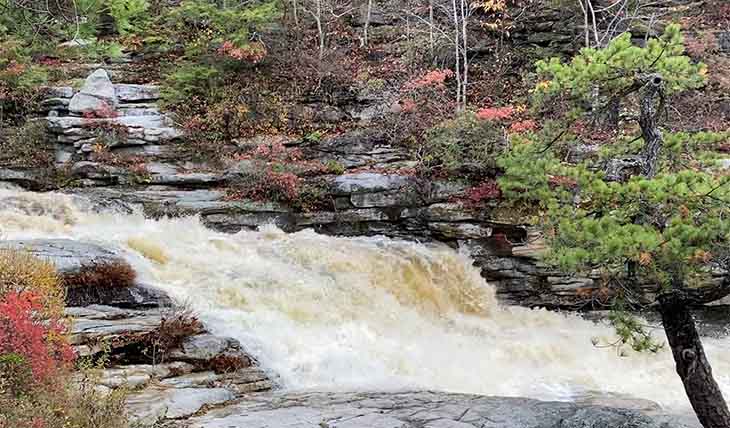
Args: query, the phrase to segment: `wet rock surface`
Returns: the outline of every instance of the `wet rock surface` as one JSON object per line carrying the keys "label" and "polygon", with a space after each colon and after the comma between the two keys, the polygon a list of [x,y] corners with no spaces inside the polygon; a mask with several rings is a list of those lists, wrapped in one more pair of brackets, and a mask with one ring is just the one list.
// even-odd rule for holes
{"label": "wet rock surface", "polygon": [[308,393],[271,394],[257,394],[238,403],[213,410],[201,416],[190,418],[183,426],[189,428],[223,428],[236,427],[259,428],[277,427],[323,428],[475,428],[479,427],[502,428],[630,428],[687,428],[691,426],[667,416],[651,416],[636,410],[604,407],[587,404],[556,402],[545,402],[521,398],[490,397],[431,392],[377,393]]}
{"label": "wet rock surface", "polygon": [[97,266],[102,264],[117,263],[127,264],[125,260],[113,251],[92,243],[87,243],[65,239],[33,239],[31,240],[6,240],[0,242],[0,247],[24,250],[42,259],[51,261],[59,271],[63,273],[79,271],[84,268]]}

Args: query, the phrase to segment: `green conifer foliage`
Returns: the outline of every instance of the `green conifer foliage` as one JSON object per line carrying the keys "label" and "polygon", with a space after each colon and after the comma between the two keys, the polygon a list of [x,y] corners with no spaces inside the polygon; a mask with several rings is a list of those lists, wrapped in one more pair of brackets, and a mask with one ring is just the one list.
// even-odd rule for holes
{"label": "green conifer foliage", "polygon": [[[540,79],[534,91],[535,108],[554,122],[544,124],[542,131],[513,137],[510,150],[497,161],[504,173],[499,182],[503,194],[515,204],[533,208],[533,222],[542,226],[547,246],[546,261],[563,271],[589,274],[598,279],[618,309],[610,318],[619,339],[611,345],[627,345],[638,351],[657,351],[657,345],[639,321],[623,309],[629,303],[651,304],[643,290],[647,286],[656,289],[658,306],[679,375],[689,399],[703,427],[730,426],[730,411],[713,376],[689,307],[714,301],[730,294],[730,170],[723,164],[719,150],[726,146],[730,133],[674,132],[661,128],[671,96],[686,90],[699,88],[705,83],[706,67],[683,56],[683,44],[678,26],[670,24],[662,37],[648,41],[643,47],[633,45],[629,34],[623,34],[603,49],[584,49],[567,64],[556,58],[536,63]],[[597,152],[571,159],[571,149],[581,145],[602,145]],[[602,120],[602,112],[611,110],[611,120]],[[563,131],[556,131],[556,123],[562,123]]]}
{"label": "green conifer foliage", "polygon": [[[633,138],[630,145],[621,140],[612,141],[604,147],[599,156],[579,163],[561,162],[561,144],[555,144],[555,135],[544,132],[513,138],[511,151],[500,158],[499,163],[505,172],[499,181],[503,192],[511,200],[539,206],[536,219],[544,226],[549,245],[548,260],[566,271],[588,272],[598,269],[610,276],[625,276],[627,263],[636,262],[638,281],[668,286],[671,278],[680,278],[698,285],[711,276],[711,266],[707,260],[720,256],[722,247],[730,237],[729,209],[730,195],[729,177],[726,171],[717,165],[715,149],[730,134],[706,133],[666,133],[661,153],[659,174],[651,178],[635,175],[625,181],[610,181],[603,167],[610,157],[639,155],[644,140]],[[597,89],[603,94],[622,94],[635,87],[638,76],[656,73],[663,77],[667,95],[702,86],[706,70],[704,64],[694,64],[684,55],[679,27],[671,24],[661,38],[649,40],[645,47],[633,46],[629,34],[623,34],[603,49],[584,49],[567,64],[555,58],[537,63],[538,72],[545,79],[538,83],[535,93],[538,104],[558,97],[569,100],[567,118],[582,117],[589,112],[586,105]]]}

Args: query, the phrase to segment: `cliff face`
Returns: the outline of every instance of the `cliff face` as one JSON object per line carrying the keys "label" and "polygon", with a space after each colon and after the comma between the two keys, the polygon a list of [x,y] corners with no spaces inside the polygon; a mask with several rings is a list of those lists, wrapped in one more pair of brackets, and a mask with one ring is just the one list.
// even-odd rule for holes
{"label": "cliff face", "polygon": [[[525,225],[496,198],[472,199],[475,186],[468,172],[439,175],[414,174],[419,163],[417,146],[396,143],[393,136],[403,124],[389,120],[402,109],[397,100],[407,81],[381,69],[408,53],[402,39],[408,35],[408,19],[404,20],[405,3],[380,6],[370,13],[370,47],[364,52],[352,46],[363,28],[363,14],[354,12],[340,22],[331,41],[330,71],[318,70],[318,85],[300,90],[287,81],[308,73],[307,69],[289,70],[290,75],[280,73],[293,64],[281,60],[241,74],[252,82],[238,98],[252,109],[257,98],[285,99],[286,113],[277,120],[300,132],[272,132],[271,127],[260,127],[246,135],[238,135],[212,150],[231,153],[223,162],[197,156],[200,145],[190,144],[189,127],[178,122],[175,115],[161,112],[159,87],[155,82],[156,58],[138,54],[112,64],[76,65],[77,74],[86,78],[83,85],[52,88],[42,105],[47,127],[47,145],[33,149],[53,151],[54,174],[20,165],[0,168],[0,180],[36,189],[51,188],[88,195],[102,206],[140,207],[150,216],[199,214],[208,226],[229,233],[272,223],[289,232],[311,227],[321,233],[344,235],[382,235],[444,243],[469,253],[505,302],[530,306],[563,307],[590,307],[601,300],[600,285],[593,279],[572,277],[550,270],[539,263],[540,240],[536,231]],[[477,28],[470,48],[474,107],[525,103],[534,59],[575,52],[583,43],[582,15],[575,8],[553,2],[532,1],[515,10],[508,29],[499,37]],[[642,12],[658,23],[648,30],[655,33],[666,20],[679,17],[687,29],[687,48],[692,57],[709,63],[711,76],[707,89],[679,99],[670,126],[691,125],[690,129],[717,129],[730,119],[729,83],[725,74],[730,68],[730,29],[722,2],[655,1]],[[298,153],[284,162],[317,162],[317,174],[304,174],[301,180],[309,185],[296,201],[276,201],[251,191],[263,165],[240,153],[249,149],[268,146]],[[267,124],[282,112],[260,108],[258,113]],[[271,46],[272,53],[288,51],[283,40]],[[639,43],[648,28],[632,28]],[[443,52],[443,64],[448,64],[449,52]],[[349,82],[347,76],[364,76]],[[311,42],[306,36],[296,43]]]}

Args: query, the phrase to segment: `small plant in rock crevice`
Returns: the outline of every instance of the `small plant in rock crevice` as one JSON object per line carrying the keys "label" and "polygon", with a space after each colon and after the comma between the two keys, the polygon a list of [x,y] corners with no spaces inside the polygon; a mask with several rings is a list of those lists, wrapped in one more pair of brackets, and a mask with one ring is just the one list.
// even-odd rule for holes
{"label": "small plant in rock crevice", "polygon": [[315,178],[321,175],[342,173],[344,169],[338,162],[330,162],[324,163],[314,160],[304,160],[301,150],[294,148],[287,148],[281,142],[260,144],[249,153],[238,157],[239,160],[252,162],[252,167],[243,172],[231,185],[227,195],[227,199],[240,199],[271,200],[288,204],[297,209],[307,211],[317,207],[326,206],[326,188]]}
{"label": "small plant in rock crevice", "polygon": [[129,287],[133,285],[136,278],[136,273],[128,263],[120,261],[103,262],[85,266],[75,272],[65,273],[63,276],[63,281],[69,288],[107,288],[107,287],[120,288]]}
{"label": "small plant in rock crevice", "polygon": [[135,334],[124,335],[116,339],[113,346],[116,350],[111,356],[112,360],[129,355],[136,356],[134,361],[124,361],[135,363],[148,363],[157,364],[165,362],[169,353],[174,350],[179,348],[187,337],[193,336],[204,332],[203,325],[193,311],[183,306],[175,306],[164,311],[159,326],[153,331],[139,335]]}

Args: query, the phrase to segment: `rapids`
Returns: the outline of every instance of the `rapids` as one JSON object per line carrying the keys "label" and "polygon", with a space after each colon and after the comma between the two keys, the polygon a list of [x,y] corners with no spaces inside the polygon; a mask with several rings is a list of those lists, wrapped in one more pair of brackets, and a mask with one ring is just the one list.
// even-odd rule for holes
{"label": "rapids", "polygon": [[[206,229],[196,217],[150,220],[141,215],[94,211],[85,199],[61,194],[39,194],[0,188],[0,235],[3,239],[62,238],[90,241],[121,251],[138,272],[140,280],[165,290],[174,298],[191,306],[215,333],[235,337],[288,389],[347,390],[382,390],[425,389],[567,401],[588,391],[615,392],[652,400],[673,411],[682,412],[689,407],[668,348],[656,354],[631,354],[620,358],[613,349],[592,346],[594,337],[609,341],[613,336],[612,328],[571,315],[498,305],[494,291],[480,276],[467,254],[459,254],[444,246],[426,245],[384,238],[338,238],[319,235],[311,231],[288,234],[267,225],[259,231],[224,234]],[[730,395],[730,339],[705,338],[704,342],[716,377],[726,395]]]}

